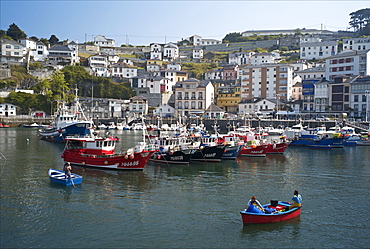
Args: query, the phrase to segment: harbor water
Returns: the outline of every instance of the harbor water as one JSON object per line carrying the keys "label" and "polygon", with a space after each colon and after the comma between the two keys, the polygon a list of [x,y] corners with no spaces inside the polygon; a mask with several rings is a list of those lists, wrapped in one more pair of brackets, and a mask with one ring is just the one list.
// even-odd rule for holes
{"label": "harbor water", "polygon": [[[37,136],[37,129],[27,128],[2,128],[0,132],[0,168],[1,187],[0,248],[7,248],[249,248],[253,247],[266,248],[349,248],[368,248],[370,244],[369,234],[370,194],[370,147],[346,147],[341,149],[321,150],[289,147],[283,155],[269,155],[265,158],[243,157],[219,163],[192,163],[186,166],[160,164],[149,162],[143,171],[129,171],[103,170],[73,166],[72,172],[83,176],[83,182],[75,188],[52,184],[47,175],[48,168],[62,169],[63,163],[61,155],[65,145],[40,140]],[[243,226],[240,213],[245,207],[250,197],[254,194],[263,205],[273,200],[290,201],[296,188],[303,197],[303,205],[300,217],[281,223]],[[142,139],[142,131],[112,131],[113,135],[120,138],[117,150],[129,148]]]}

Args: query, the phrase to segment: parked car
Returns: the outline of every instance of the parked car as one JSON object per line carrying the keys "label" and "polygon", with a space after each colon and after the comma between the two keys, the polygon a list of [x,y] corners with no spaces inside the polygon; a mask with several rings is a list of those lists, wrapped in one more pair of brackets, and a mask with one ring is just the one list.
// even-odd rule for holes
{"label": "parked car", "polygon": [[317,118],[316,116],[316,121],[330,121],[330,119],[326,117],[322,116],[318,116]]}

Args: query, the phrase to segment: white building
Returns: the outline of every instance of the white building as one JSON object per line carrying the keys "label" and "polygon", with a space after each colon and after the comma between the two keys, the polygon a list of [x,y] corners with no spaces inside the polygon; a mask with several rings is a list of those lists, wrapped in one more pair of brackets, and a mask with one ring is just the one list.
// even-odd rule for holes
{"label": "white building", "polygon": [[136,77],[137,79],[137,86],[132,84],[132,87],[144,88],[148,88],[150,93],[152,94],[172,91],[172,87],[174,84],[171,80],[164,77],[158,76],[156,77],[151,77],[147,78],[141,77]]}
{"label": "white building", "polygon": [[153,116],[156,116],[164,118],[167,117],[174,117],[175,115],[175,108],[174,108],[167,104],[164,104],[159,106],[154,110],[153,111]]}
{"label": "white building", "polygon": [[162,60],[163,58],[163,45],[155,43],[151,44],[150,45],[150,59],[153,60]]}
{"label": "white building", "polygon": [[314,107],[316,112],[326,112],[328,111],[329,101],[329,89],[328,82],[324,81],[320,81],[314,84]]}
{"label": "white building", "polygon": [[296,71],[295,74],[301,77],[302,81],[303,80],[311,78],[321,78],[325,77],[325,67],[311,67],[313,68],[308,68],[300,71]]}
{"label": "white building", "polygon": [[174,62],[169,63],[167,65],[167,69],[170,70],[181,71],[182,67],[181,68],[181,64]]}
{"label": "white building", "polygon": [[275,52],[270,52],[272,53],[254,53],[251,57],[250,63],[253,65],[258,65],[270,63],[276,63],[280,58],[280,54]]}
{"label": "white building", "polygon": [[338,42],[334,41],[329,41],[325,42],[309,42],[301,43],[300,46],[300,59],[312,60],[315,59],[317,60],[326,58],[334,55],[337,54],[338,50]]}
{"label": "white building", "polygon": [[343,51],[350,50],[359,50],[357,51],[364,50],[369,50],[370,48],[370,37],[364,37],[362,38],[353,38],[343,39]]}
{"label": "white building", "polygon": [[24,53],[25,47],[24,45],[13,40],[10,40],[2,39],[1,46],[1,62],[4,63],[20,63],[25,61],[24,58]]}
{"label": "white building", "polygon": [[16,116],[16,106],[12,104],[8,103],[4,103],[0,104],[0,117],[9,117]]}
{"label": "white building", "polygon": [[48,52],[48,48],[43,42],[39,41],[39,43],[38,41],[34,50],[31,50],[31,56],[33,56],[34,61],[43,61],[47,58],[49,53]]}
{"label": "white building", "polygon": [[74,42],[72,42],[66,45],[55,45],[48,49],[48,59],[56,64],[70,65],[74,65],[79,62],[78,49],[78,45]]}
{"label": "white building", "polygon": [[245,115],[249,114],[249,115],[268,114],[274,112],[274,111],[277,107],[277,102],[276,100],[272,100],[257,98],[253,98],[255,99],[251,99],[245,100],[239,103],[239,113]]}
{"label": "white building", "polygon": [[172,61],[178,58],[179,56],[179,50],[178,46],[172,43],[167,43],[169,44],[164,45],[163,50],[163,60],[166,61]]}
{"label": "white building", "polygon": [[142,96],[137,96],[130,98],[129,111],[131,113],[137,114],[140,115],[147,115],[148,113],[148,99]]}
{"label": "white building", "polygon": [[355,50],[356,51],[343,51],[336,55],[330,57],[326,59],[325,64],[326,71],[325,74],[327,80],[332,80],[333,77],[337,75],[358,75],[362,76],[370,74],[370,50],[363,50],[359,51]]}
{"label": "white building", "polygon": [[93,55],[88,58],[89,65],[93,72],[95,76],[106,77],[108,77],[108,64],[109,66],[108,60],[108,56],[106,55]]}
{"label": "white building", "polygon": [[302,33],[302,34],[319,35],[332,35],[335,33],[334,32],[326,30],[308,29],[302,28],[304,29],[299,29],[279,30],[254,30],[246,31],[242,32],[242,36],[250,36],[259,35],[257,36],[266,35],[295,35],[297,32],[298,31]]}
{"label": "white building", "polygon": [[214,39],[202,39],[199,45],[205,45],[205,46],[209,45],[213,45],[222,44],[222,41]]}
{"label": "white building", "polygon": [[236,53],[232,53],[228,54],[228,63],[231,64],[242,65],[246,64],[250,64],[251,62],[252,55],[256,53],[254,52],[238,52]]}
{"label": "white building", "polygon": [[94,38],[94,45],[101,47],[115,47],[115,40],[113,39],[107,39],[105,36],[99,35],[95,37]]}
{"label": "white building", "polygon": [[146,71],[148,72],[152,72],[159,71],[161,68],[161,66],[155,63],[150,63],[146,65]]}
{"label": "white building", "polygon": [[109,68],[109,74],[111,77],[130,78],[137,76],[137,67],[129,65],[123,62],[120,62],[113,65]]}
{"label": "white building", "polygon": [[206,80],[202,81],[193,78],[183,81],[179,82],[178,81],[174,87],[175,105],[175,109],[177,109],[179,115],[186,116],[192,114],[203,114],[206,109],[212,104],[214,103],[215,97],[214,88],[211,82]]}
{"label": "white building", "polygon": [[192,51],[192,58],[195,59],[203,59],[204,53],[203,49],[201,48],[193,48]]}

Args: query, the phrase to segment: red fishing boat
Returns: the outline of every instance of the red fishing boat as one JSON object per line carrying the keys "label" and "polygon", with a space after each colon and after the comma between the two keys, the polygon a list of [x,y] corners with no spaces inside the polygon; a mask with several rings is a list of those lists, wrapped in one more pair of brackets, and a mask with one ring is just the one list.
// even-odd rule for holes
{"label": "red fishing boat", "polygon": [[289,143],[287,142],[282,142],[280,143],[276,143],[268,144],[268,148],[266,153],[269,154],[283,154],[287,147],[288,147]]}
{"label": "red fishing boat", "polygon": [[246,156],[261,157],[265,157],[269,146],[267,145],[255,145],[253,144],[249,146],[243,146],[240,150],[238,154],[238,156]]}
{"label": "red fishing boat", "polygon": [[72,164],[89,167],[93,167],[109,169],[138,170],[143,170],[148,160],[156,150],[148,147],[145,142],[140,142],[135,147],[119,153],[115,153],[115,146],[118,139],[115,137],[97,137],[93,132],[90,136],[80,137],[66,137],[66,146],[62,156],[65,162],[69,162]]}
{"label": "red fishing boat", "polygon": [[269,204],[263,205],[265,212],[262,211],[253,205],[252,204],[248,210],[244,210],[240,212],[242,219],[244,225],[251,224],[260,224],[275,223],[284,221],[289,220],[296,217],[300,215],[301,211],[301,207],[296,207],[289,209],[292,204],[288,202],[279,202],[276,204]]}

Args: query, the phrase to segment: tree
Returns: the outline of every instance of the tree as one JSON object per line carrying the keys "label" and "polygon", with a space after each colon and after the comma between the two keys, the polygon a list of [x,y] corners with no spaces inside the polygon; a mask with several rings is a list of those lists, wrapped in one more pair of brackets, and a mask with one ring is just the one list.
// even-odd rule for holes
{"label": "tree", "polygon": [[55,35],[51,35],[51,36],[48,41],[49,41],[50,44],[53,45],[57,44],[59,41],[59,40]]}
{"label": "tree", "polygon": [[370,20],[370,8],[365,8],[367,9],[363,9],[350,13],[350,20],[349,25],[354,28],[354,32],[358,32],[362,30],[368,24]]}
{"label": "tree", "polygon": [[50,44],[48,40],[45,38],[41,38],[40,41],[46,45],[48,47],[49,47],[49,43]]}
{"label": "tree", "polygon": [[25,38],[28,36],[14,23],[10,25],[6,33],[6,35],[12,38],[12,39],[17,41],[18,40],[24,38]]}
{"label": "tree", "polygon": [[370,22],[368,22],[366,26],[360,31],[360,36],[370,36]]}

